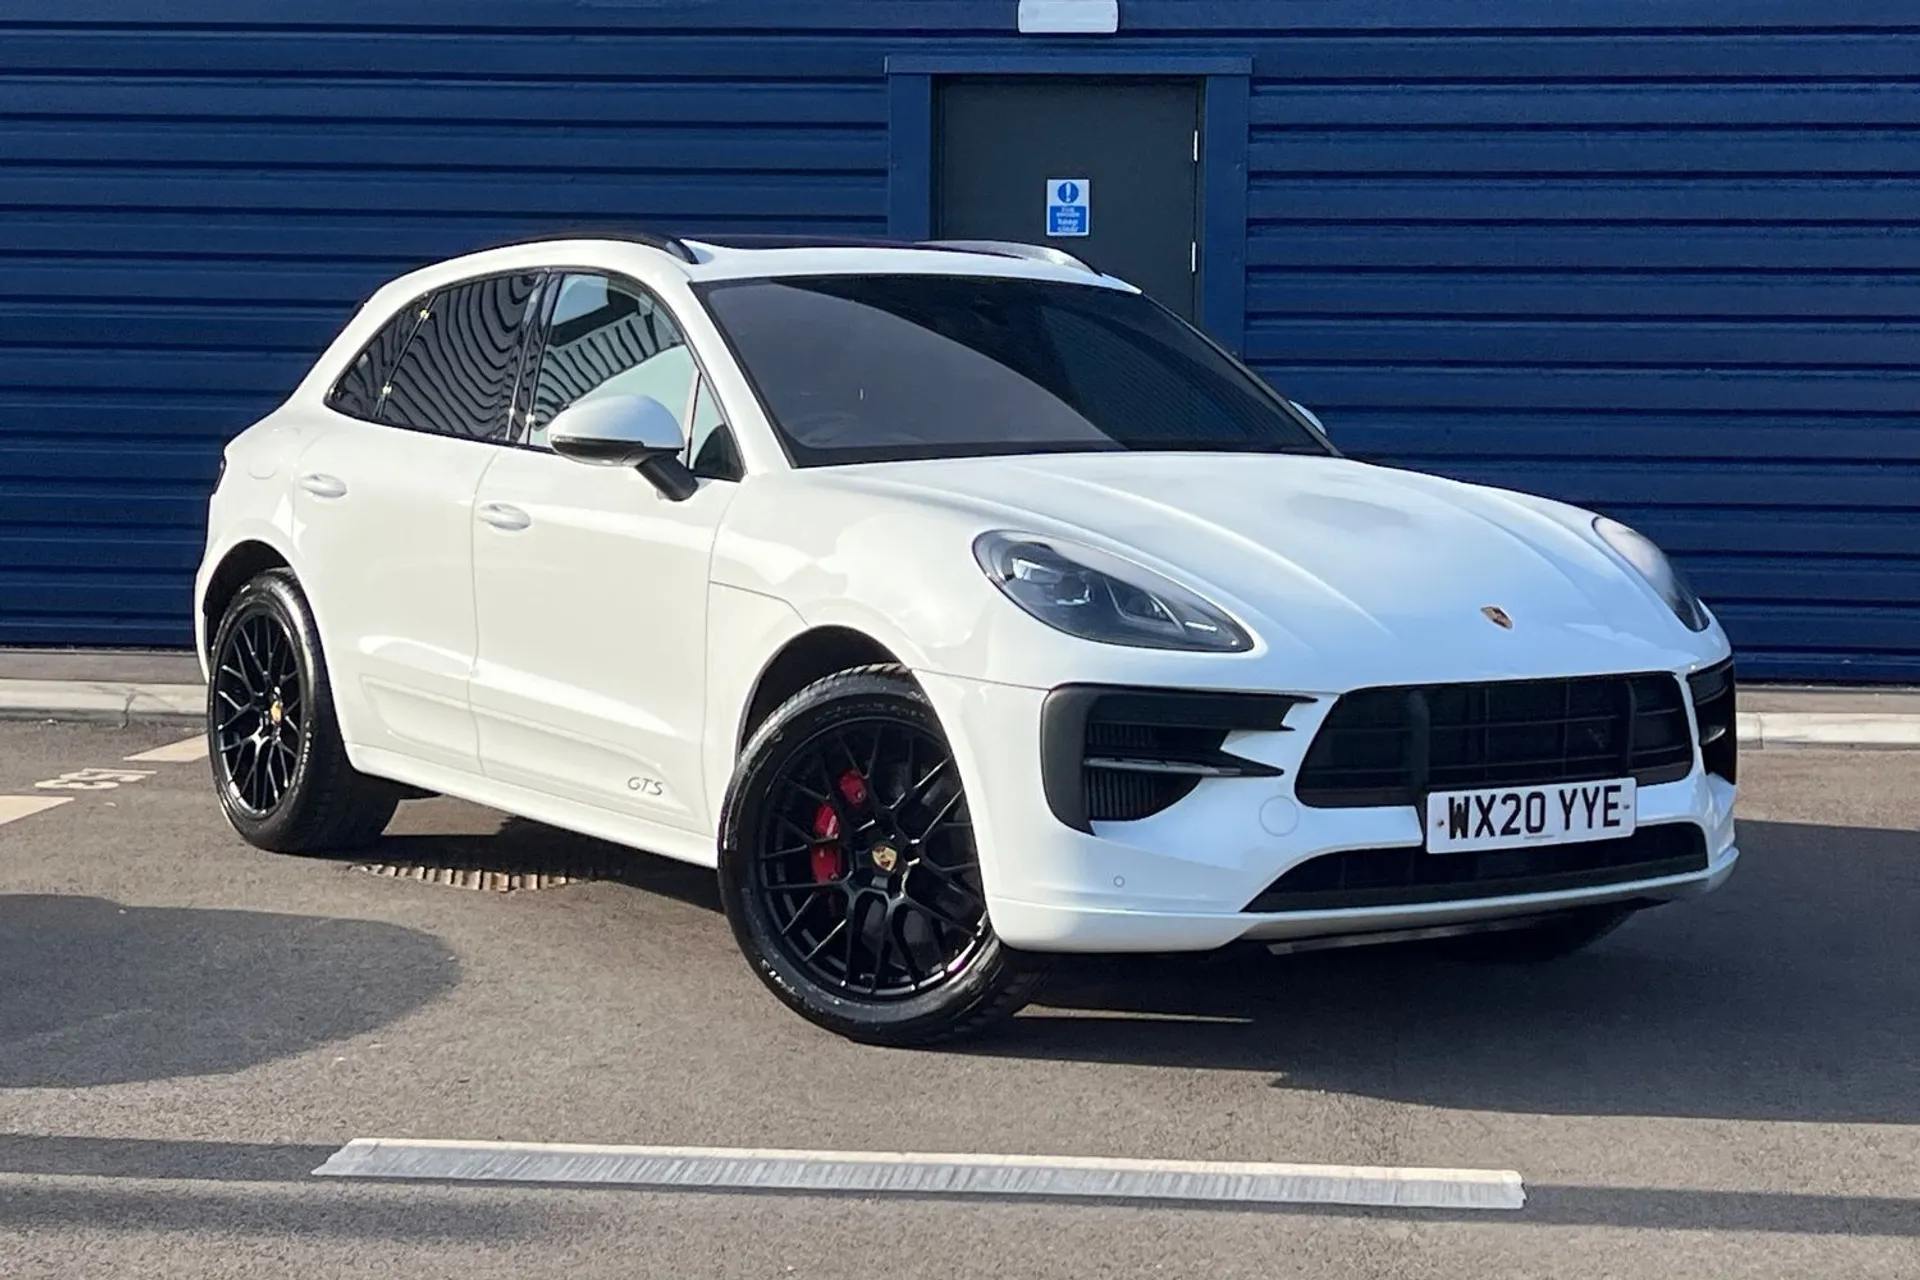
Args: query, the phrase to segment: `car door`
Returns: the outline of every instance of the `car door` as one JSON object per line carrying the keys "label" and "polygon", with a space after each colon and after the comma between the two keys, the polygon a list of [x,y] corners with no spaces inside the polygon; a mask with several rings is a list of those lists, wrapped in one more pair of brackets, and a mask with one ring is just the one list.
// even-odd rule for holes
{"label": "car door", "polygon": [[477,740],[467,689],[477,641],[472,590],[473,500],[490,457],[509,434],[508,410],[541,274],[520,273],[464,282],[421,299],[385,326],[328,397],[328,423],[298,460],[294,500],[299,570],[320,627],[343,736],[358,749],[383,751],[478,772]]}
{"label": "car door", "polygon": [[[705,831],[710,820],[701,767],[709,564],[716,533],[740,474],[729,431],[678,324],[653,293],[630,281],[583,271],[553,278],[550,316],[532,356],[518,447],[499,451],[477,491],[474,575],[479,648],[471,688],[483,769],[494,780],[687,830]],[[669,501],[636,471],[572,463],[547,449],[544,432],[555,414],[572,404],[611,394],[652,395],[697,429],[699,489],[685,501]]]}

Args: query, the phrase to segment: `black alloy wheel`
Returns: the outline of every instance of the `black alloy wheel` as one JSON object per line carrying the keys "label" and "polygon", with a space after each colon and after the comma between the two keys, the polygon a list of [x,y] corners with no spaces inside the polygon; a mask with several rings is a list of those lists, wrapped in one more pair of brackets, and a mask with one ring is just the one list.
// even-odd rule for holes
{"label": "black alloy wheel", "polygon": [[207,723],[213,777],[220,806],[232,826],[252,845],[279,852],[298,853],[356,849],[376,838],[391,817],[402,793],[394,784],[358,773],[350,765],[335,715],[323,651],[310,607],[291,570],[274,568],[245,583],[225,608],[210,647]]}
{"label": "black alloy wheel", "polygon": [[1030,997],[1040,978],[1039,965],[1001,945],[992,931],[965,792],[955,760],[924,696],[910,678],[895,668],[865,668],[821,680],[781,707],[747,747],[730,796],[722,832],[722,891],[736,935],[763,981],[803,1016],[852,1038],[886,1044],[925,1043],[972,1031],[1014,1011]]}
{"label": "black alloy wheel", "polygon": [[986,912],[963,794],[951,754],[942,742],[918,726],[876,715],[821,730],[789,757],[774,782],[780,794],[763,808],[755,848],[756,877],[786,952],[822,984],[875,999],[896,999],[934,989],[962,971],[987,936]]}
{"label": "black alloy wheel", "polygon": [[263,607],[244,613],[226,633],[224,647],[217,651],[213,683],[212,745],[228,802],[250,817],[266,818],[280,806],[291,787],[303,747],[306,706],[295,641],[284,620],[273,609]]}

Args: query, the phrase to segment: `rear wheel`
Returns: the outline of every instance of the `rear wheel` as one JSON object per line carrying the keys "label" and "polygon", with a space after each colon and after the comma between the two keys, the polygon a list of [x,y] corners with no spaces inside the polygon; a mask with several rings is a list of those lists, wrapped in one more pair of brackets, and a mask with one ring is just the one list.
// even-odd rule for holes
{"label": "rear wheel", "polygon": [[906,673],[894,667],[869,667],[830,676],[800,692],[771,716],[744,751],[722,820],[720,869],[723,901],[737,940],[757,974],[785,1004],[818,1025],[863,1042],[896,1045],[924,1044],[974,1032],[1014,1013],[1031,998],[1045,974],[1039,960],[1009,949],[992,933],[966,798],[955,762],[926,697]]}
{"label": "rear wheel", "polygon": [[211,763],[217,795],[230,824],[251,844],[271,851],[297,853],[353,849],[370,842],[382,832],[397,806],[401,791],[392,784],[361,774],[351,768],[340,736],[318,634],[311,612],[291,570],[273,569],[259,575],[240,588],[222,616],[213,641],[207,717]]}
{"label": "rear wheel", "polygon": [[1517,964],[1542,963],[1565,958],[1585,949],[1619,928],[1635,912],[1630,908],[1607,906],[1568,911],[1534,924],[1514,928],[1442,939],[1432,944],[1446,957],[1472,962]]}

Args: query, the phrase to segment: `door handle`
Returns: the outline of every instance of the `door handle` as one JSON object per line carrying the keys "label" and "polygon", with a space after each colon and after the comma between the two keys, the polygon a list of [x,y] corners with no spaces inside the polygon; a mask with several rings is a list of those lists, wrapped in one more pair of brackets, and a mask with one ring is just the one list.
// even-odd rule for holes
{"label": "door handle", "polygon": [[300,487],[314,496],[326,499],[333,499],[344,497],[348,491],[347,483],[336,477],[321,473],[306,473],[299,478]]}
{"label": "door handle", "polygon": [[478,518],[493,527],[506,531],[521,531],[531,526],[531,518],[524,510],[506,503],[489,502],[480,504],[477,510]]}

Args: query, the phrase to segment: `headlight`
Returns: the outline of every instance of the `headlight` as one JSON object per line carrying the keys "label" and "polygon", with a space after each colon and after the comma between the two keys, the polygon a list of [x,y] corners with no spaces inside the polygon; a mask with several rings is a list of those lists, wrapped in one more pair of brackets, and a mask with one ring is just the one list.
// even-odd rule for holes
{"label": "headlight", "polygon": [[1605,517],[1596,517],[1593,527],[1597,535],[1634,567],[1665,601],[1685,626],[1696,632],[1707,630],[1712,618],[1684,575],[1652,541],[1631,528]]}
{"label": "headlight", "polygon": [[1252,648],[1252,638],[1217,606],[1152,570],[1094,548],[1027,535],[991,531],[974,541],[974,553],[984,572],[1000,590],[1030,615],[1063,632],[1096,642],[1147,648],[1238,653]]}

